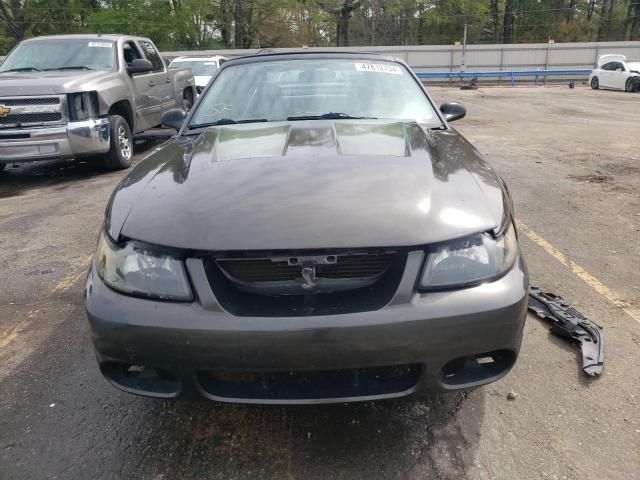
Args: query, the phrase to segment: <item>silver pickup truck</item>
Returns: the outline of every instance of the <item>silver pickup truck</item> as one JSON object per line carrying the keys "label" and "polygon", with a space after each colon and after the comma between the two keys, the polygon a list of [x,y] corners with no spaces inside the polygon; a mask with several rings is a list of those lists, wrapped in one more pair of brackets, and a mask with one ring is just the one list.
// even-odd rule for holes
{"label": "silver pickup truck", "polygon": [[8,56],[0,67],[0,171],[9,163],[71,157],[99,157],[108,169],[122,169],[130,166],[133,155],[133,135],[160,125],[162,112],[177,107],[189,110],[195,97],[195,83],[191,70],[168,70],[151,39],[119,35],[66,35],[34,38],[21,42]]}

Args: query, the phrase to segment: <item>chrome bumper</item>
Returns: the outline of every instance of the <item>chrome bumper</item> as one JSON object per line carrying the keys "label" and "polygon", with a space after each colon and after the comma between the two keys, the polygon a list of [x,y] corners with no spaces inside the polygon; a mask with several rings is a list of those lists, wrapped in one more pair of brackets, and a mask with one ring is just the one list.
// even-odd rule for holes
{"label": "chrome bumper", "polygon": [[110,142],[109,123],[107,118],[67,123],[67,125],[35,128],[4,129],[0,130],[0,162],[4,163],[32,161],[73,157],[105,153],[109,150]]}

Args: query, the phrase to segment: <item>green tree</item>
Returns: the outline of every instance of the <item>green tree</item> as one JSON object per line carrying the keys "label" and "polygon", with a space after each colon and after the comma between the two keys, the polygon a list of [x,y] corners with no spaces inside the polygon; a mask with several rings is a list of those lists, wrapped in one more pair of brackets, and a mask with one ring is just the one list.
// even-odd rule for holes
{"label": "green tree", "polygon": [[354,11],[360,8],[361,4],[361,0],[340,0],[337,2],[329,2],[318,0],[316,0],[317,4],[324,10],[329,13],[335,15],[336,31],[336,46],[349,46],[350,42],[349,31],[350,21]]}
{"label": "green tree", "polygon": [[464,27],[468,25],[468,43],[489,42],[546,42],[549,38],[557,41],[640,40],[640,0],[0,0],[0,53],[5,53],[18,41],[36,35],[80,32],[124,33],[148,36],[162,49],[201,49],[225,47],[257,48],[313,46],[447,44],[462,40]]}
{"label": "green tree", "polygon": [[4,29],[4,37],[8,39],[2,42],[3,50],[10,48],[16,43],[26,38],[41,35],[61,33],[73,33],[84,30],[88,16],[92,10],[98,8],[98,0],[0,0],[0,21]]}
{"label": "green tree", "polygon": [[628,6],[625,22],[627,26],[628,36],[628,40],[640,40],[640,3],[634,3],[630,2]]}

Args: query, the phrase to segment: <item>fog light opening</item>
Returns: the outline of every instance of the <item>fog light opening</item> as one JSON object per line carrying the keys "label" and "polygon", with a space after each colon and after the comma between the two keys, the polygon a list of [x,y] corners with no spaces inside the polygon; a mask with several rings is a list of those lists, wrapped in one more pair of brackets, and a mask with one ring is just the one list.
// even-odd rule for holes
{"label": "fog light opening", "polygon": [[494,351],[456,358],[448,362],[441,370],[441,380],[445,385],[454,386],[463,386],[467,384],[471,385],[487,383],[496,379],[504,375],[513,366],[516,356],[515,352],[508,350],[496,350]]}
{"label": "fog light opening", "polygon": [[101,371],[106,378],[117,387],[129,392],[165,398],[175,397],[180,393],[181,387],[180,383],[176,376],[171,372],[165,369],[153,367],[145,365],[122,363],[113,361],[107,361],[100,365]]}

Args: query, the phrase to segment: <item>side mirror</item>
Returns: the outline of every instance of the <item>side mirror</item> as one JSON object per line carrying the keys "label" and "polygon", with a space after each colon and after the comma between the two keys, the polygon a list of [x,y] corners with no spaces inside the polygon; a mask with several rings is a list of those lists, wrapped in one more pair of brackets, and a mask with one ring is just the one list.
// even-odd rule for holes
{"label": "side mirror", "polygon": [[444,117],[447,122],[451,122],[465,117],[467,112],[465,106],[459,103],[455,102],[449,102],[441,105],[440,110]]}
{"label": "side mirror", "polygon": [[132,75],[151,72],[154,69],[152,64],[149,60],[140,58],[138,59],[134,59],[131,63],[127,65],[126,69],[128,74]]}
{"label": "side mirror", "polygon": [[176,108],[167,111],[162,115],[161,120],[162,126],[166,128],[172,128],[178,130],[181,128],[186,118],[187,114],[184,110]]}

